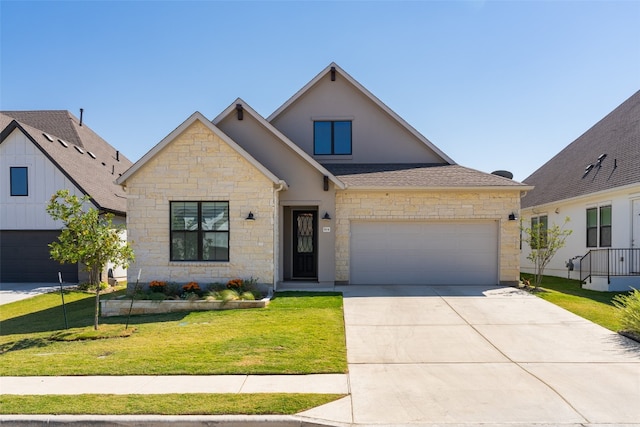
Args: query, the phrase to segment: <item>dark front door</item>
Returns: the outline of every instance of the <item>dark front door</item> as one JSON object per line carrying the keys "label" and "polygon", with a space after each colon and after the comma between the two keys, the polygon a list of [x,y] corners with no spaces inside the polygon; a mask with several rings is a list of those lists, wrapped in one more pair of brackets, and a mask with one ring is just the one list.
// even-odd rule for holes
{"label": "dark front door", "polygon": [[316,229],[317,211],[293,211],[293,278],[317,278],[317,247]]}

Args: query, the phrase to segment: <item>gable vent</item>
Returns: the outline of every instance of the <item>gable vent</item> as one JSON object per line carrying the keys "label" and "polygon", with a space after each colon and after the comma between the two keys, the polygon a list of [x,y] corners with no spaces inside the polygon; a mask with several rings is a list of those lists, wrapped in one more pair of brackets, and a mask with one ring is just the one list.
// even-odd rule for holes
{"label": "gable vent", "polygon": [[79,153],[84,154],[84,150],[83,152],[82,148],[79,147],[74,145],[74,147]]}
{"label": "gable vent", "polygon": [[96,159],[96,155],[89,151],[87,151],[87,153],[91,158]]}
{"label": "gable vent", "polygon": [[58,139],[58,141],[63,147],[68,148],[69,145],[63,140],[62,139]]}
{"label": "gable vent", "polygon": [[42,134],[48,141],[53,142],[54,142],[53,138],[49,135],[46,133],[42,133]]}

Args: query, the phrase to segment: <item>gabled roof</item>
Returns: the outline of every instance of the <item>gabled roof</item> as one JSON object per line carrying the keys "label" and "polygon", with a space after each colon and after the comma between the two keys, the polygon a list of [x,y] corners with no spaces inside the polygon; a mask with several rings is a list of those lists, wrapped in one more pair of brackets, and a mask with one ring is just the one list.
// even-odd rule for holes
{"label": "gabled roof", "polygon": [[432,143],[425,137],[380,100],[357,81],[347,73],[334,62],[333,62],[322,71],[281,106],[268,117],[267,121],[272,122],[276,119],[297,101],[313,88],[323,77],[332,72],[332,69],[345,79],[378,107],[386,113],[402,127],[403,127],[415,137],[449,164],[456,164],[453,160]]}
{"label": "gabled roof", "polygon": [[148,162],[167,146],[190,126],[197,121],[201,123],[243,157],[251,164],[276,185],[283,185],[285,189],[287,184],[266,168],[222,131],[218,128],[203,115],[196,111],[186,120],[149,151],[140,159],[115,182],[122,185]]}
{"label": "gabled roof", "polygon": [[[638,91],[605,117],[570,144],[523,181],[536,187],[522,199],[522,207],[525,208],[577,197],[640,183],[640,91]],[[602,155],[606,155],[600,162],[598,160]]]}
{"label": "gabled roof", "polygon": [[349,189],[386,189],[390,190],[415,189],[456,189],[461,190],[465,189],[478,190],[483,189],[524,191],[532,188],[510,179],[457,165],[427,164],[326,164],[327,169],[333,172],[339,179],[347,184]]}
{"label": "gabled roof", "polygon": [[239,97],[234,102],[216,117],[212,121],[213,125],[218,125],[222,120],[231,114],[236,114],[237,106],[239,105],[269,132],[273,134],[277,138],[285,145],[294,152],[311,166],[323,175],[327,176],[338,188],[345,189],[345,185],[328,170],[310,156],[267,121],[250,106]]}
{"label": "gabled roof", "polygon": [[6,111],[0,112],[1,143],[16,129],[23,133],[69,180],[85,194],[90,196],[94,205],[99,209],[122,215],[126,214],[126,201],[124,192],[114,181],[118,176],[131,166],[132,162],[114,148],[84,124],[80,125],[78,119],[68,111],[58,110],[54,111]]}

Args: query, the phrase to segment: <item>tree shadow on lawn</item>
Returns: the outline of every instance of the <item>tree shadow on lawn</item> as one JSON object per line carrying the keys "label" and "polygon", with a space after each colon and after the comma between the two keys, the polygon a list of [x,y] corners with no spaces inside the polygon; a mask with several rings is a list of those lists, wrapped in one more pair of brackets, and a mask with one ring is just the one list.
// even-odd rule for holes
{"label": "tree shadow on lawn", "polygon": [[[62,305],[57,306],[4,320],[0,322],[0,336],[48,332],[53,332],[65,329],[65,312],[66,310],[67,323],[69,328],[82,328],[94,325],[95,303],[94,297],[65,304],[65,310]],[[180,320],[190,312],[175,312],[166,314],[152,315],[132,315],[129,322],[130,325],[149,323],[168,322]],[[100,324],[126,324],[127,316],[106,317],[100,317]]]}

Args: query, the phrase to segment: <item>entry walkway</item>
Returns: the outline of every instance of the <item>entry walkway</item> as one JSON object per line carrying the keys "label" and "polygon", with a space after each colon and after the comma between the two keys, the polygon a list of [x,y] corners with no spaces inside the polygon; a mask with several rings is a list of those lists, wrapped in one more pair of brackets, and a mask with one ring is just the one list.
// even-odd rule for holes
{"label": "entry walkway", "polygon": [[[640,426],[640,344],[585,320],[539,298],[513,288],[493,287],[348,286],[335,288],[343,292],[349,375],[321,376],[144,377],[62,377],[0,378],[0,389],[3,394],[30,393],[60,394],[64,392],[133,393],[215,392],[214,383],[224,392],[303,392],[348,393],[347,397],[291,417],[141,417],[27,417],[44,423],[110,419],[120,425],[147,425],[178,420],[185,425],[302,425],[487,426]],[[25,417],[0,417],[3,422]]]}

